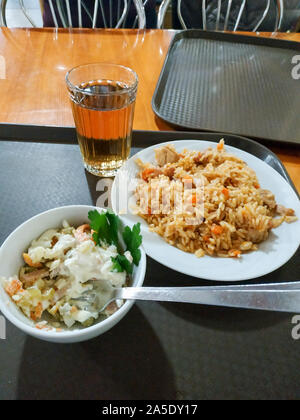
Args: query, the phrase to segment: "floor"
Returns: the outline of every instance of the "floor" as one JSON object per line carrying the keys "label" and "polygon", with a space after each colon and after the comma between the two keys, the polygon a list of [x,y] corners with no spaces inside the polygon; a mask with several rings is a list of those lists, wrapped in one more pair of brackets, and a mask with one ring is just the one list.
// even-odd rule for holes
{"label": "floor", "polygon": [[[23,13],[20,7],[19,0],[7,0],[6,14],[7,26],[10,27],[32,27],[31,23],[27,19]],[[24,5],[26,9],[28,14],[32,19],[36,26],[42,27],[42,16],[41,14],[39,0],[24,0]]]}

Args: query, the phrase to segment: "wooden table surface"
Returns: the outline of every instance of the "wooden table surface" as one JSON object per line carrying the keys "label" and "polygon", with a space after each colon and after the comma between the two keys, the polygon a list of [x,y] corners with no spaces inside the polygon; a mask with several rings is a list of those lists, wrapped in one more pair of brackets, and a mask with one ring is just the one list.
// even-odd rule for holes
{"label": "wooden table surface", "polygon": [[[132,30],[51,29],[16,29],[0,28],[0,123],[30,124],[60,126],[73,126],[73,120],[67,96],[64,78],[67,70],[75,66],[83,63],[104,61],[123,64],[132,68],[136,71],[139,77],[139,85],[134,123],[134,129],[145,130],[173,130],[173,128],[156,117],[151,107],[151,100],[169,45],[176,31],[169,30],[148,30],[144,31]],[[271,149],[278,155],[285,165],[299,192],[300,190],[300,155],[299,148],[290,146],[275,146]],[[272,34],[262,33],[258,36],[265,36],[300,41],[300,34]]]}

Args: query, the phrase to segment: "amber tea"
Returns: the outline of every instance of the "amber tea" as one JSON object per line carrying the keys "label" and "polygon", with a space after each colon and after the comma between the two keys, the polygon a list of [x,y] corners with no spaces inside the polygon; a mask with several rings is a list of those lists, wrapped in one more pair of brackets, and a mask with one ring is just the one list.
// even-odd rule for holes
{"label": "amber tea", "polygon": [[136,93],[136,89],[130,89],[130,84],[122,81],[118,81],[107,79],[98,79],[82,82],[73,89],[68,86],[76,128],[78,140],[86,169],[93,174],[103,176],[113,176],[128,158],[130,153],[132,129]]}

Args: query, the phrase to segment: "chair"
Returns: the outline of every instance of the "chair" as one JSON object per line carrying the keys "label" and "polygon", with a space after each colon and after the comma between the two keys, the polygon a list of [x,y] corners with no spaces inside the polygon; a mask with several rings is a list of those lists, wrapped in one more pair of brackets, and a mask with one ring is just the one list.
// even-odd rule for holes
{"label": "chair", "polygon": [[[235,12],[234,17],[232,13],[233,9],[233,0],[215,0],[214,2],[210,0],[198,0],[202,2],[201,9],[201,28],[204,30],[211,29],[211,23],[208,29],[208,16],[212,11],[212,3],[216,8],[214,16],[215,20],[214,27],[215,31],[222,30],[231,30],[236,31],[240,28],[241,20],[247,4],[247,0],[240,0],[240,3],[234,12]],[[261,0],[265,5],[261,13],[254,23],[253,28],[249,29],[255,32],[259,30],[271,11],[271,7],[276,9],[277,16],[275,17],[274,28],[274,32],[281,31],[285,9],[284,0]],[[163,0],[158,13],[158,28],[162,28],[166,12],[170,4],[171,0]],[[188,28],[182,13],[182,0],[177,0],[177,14],[181,25],[184,30]],[[233,24],[229,29],[229,21],[234,18]]]}
{"label": "chair", "polygon": [[[78,16],[78,26],[83,27],[83,17],[89,19],[92,28],[96,28],[97,20],[100,16],[104,28],[119,28],[124,27],[131,4],[132,2],[134,4],[136,11],[136,16],[131,27],[135,28],[138,24],[138,29],[144,29],[146,25],[145,5],[147,4],[148,0],[115,0],[117,8],[113,10],[113,2],[109,0],[109,7],[105,7],[102,0],[95,0],[92,15],[88,8],[85,0],[48,0],[49,5],[52,18],[55,27],[73,27],[73,17],[70,4],[76,5]],[[1,13],[2,25],[7,26],[6,13],[7,0],[1,0]],[[27,12],[24,4],[24,0],[19,0],[20,7],[24,14],[33,27],[37,27]],[[43,2],[40,0],[41,6],[43,6]]]}

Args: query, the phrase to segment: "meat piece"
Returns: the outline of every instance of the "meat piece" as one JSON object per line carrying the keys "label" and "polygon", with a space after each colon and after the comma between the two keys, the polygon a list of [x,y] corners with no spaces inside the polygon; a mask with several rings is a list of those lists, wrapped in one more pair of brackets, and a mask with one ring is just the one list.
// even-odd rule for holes
{"label": "meat piece", "polygon": [[53,236],[53,237],[51,241],[51,247],[54,247],[55,245],[58,241],[58,240],[57,236]]}
{"label": "meat piece", "polygon": [[170,179],[170,180],[174,177],[175,169],[174,167],[169,167],[171,168],[165,168],[164,171],[164,175],[168,176]]}
{"label": "meat piece", "polygon": [[276,208],[276,202],[274,194],[270,191],[269,190],[265,190],[261,189],[259,192],[264,204],[266,205],[272,210]]}
{"label": "meat piece", "polygon": [[276,211],[279,215],[286,216],[293,216],[295,215],[295,211],[293,209],[287,208],[282,205],[277,205],[276,210]]}
{"label": "meat piece", "polygon": [[116,303],[117,302],[112,302],[106,307],[105,312],[107,316],[109,316],[116,312],[119,309]]}
{"label": "meat piece", "polygon": [[195,165],[196,163],[197,165],[201,163],[202,163],[202,154],[200,151],[194,158]]}
{"label": "meat piece", "polygon": [[285,216],[285,222],[289,223],[293,223],[299,220],[298,219],[296,216]]}
{"label": "meat piece", "polygon": [[141,174],[142,179],[147,182],[149,181],[149,179],[155,178],[162,174],[162,171],[160,169],[152,168],[146,168]]}
{"label": "meat piece", "polygon": [[163,147],[155,150],[155,157],[158,164],[161,167],[168,163],[174,163],[178,161],[180,157],[173,146],[172,145],[168,145]]}
{"label": "meat piece", "polygon": [[67,284],[67,285],[58,290],[57,289],[53,298],[53,303],[55,303],[59,301],[60,299],[64,297],[66,293],[70,286],[70,284]]}
{"label": "meat piece", "polygon": [[90,236],[91,228],[89,224],[85,224],[80,226],[75,230],[74,236],[78,242],[83,242],[87,240],[91,239],[91,234]]}
{"label": "meat piece", "polygon": [[30,287],[38,280],[48,276],[49,274],[49,270],[45,269],[39,269],[41,270],[36,270],[26,274],[20,273],[20,279],[27,289],[28,286],[29,287]]}
{"label": "meat piece", "polygon": [[135,161],[136,165],[141,169],[145,169],[145,165],[143,161],[139,158],[138,157]]}

